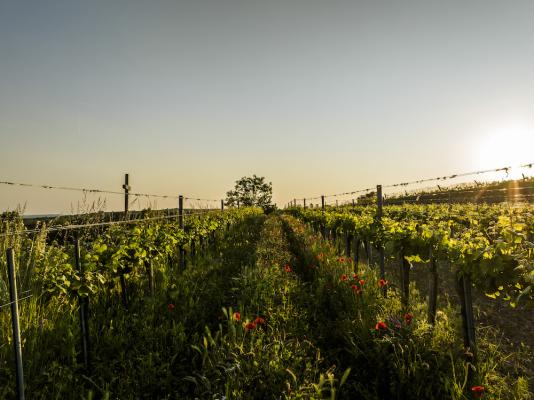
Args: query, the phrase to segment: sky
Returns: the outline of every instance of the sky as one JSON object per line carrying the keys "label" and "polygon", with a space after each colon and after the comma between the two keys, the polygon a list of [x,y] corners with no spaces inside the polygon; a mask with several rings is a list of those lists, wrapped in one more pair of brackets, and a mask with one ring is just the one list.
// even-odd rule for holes
{"label": "sky", "polygon": [[[121,190],[124,174],[129,172],[132,191],[221,199],[239,177],[256,174],[273,183],[274,200],[281,206],[295,198],[348,191],[383,184],[534,161],[534,1],[454,1],[228,0],[162,1],[0,0],[0,181]],[[67,213],[89,207],[94,201],[105,200],[107,209],[121,209],[123,201],[120,195],[82,197],[79,193],[0,185],[0,210],[25,205],[25,213]],[[142,199],[133,206],[174,207],[175,200]]]}

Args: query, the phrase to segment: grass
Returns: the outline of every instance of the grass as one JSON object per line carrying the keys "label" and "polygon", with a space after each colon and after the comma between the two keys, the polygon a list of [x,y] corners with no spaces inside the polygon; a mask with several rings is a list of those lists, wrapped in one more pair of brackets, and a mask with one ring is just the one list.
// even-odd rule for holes
{"label": "grass", "polygon": [[[46,294],[44,270],[59,280],[62,265],[68,262],[54,244],[46,243],[43,237],[11,244],[21,250],[18,262],[22,280],[30,285],[36,295],[21,304],[24,361],[28,399],[229,399],[471,399],[471,385],[484,385],[487,399],[527,399],[531,397],[526,379],[502,371],[501,364],[518,360],[515,354],[505,353],[490,330],[479,331],[480,360],[473,375],[464,357],[455,304],[447,304],[440,308],[436,325],[432,327],[426,320],[426,303],[413,284],[411,309],[402,308],[399,293],[392,287],[386,300],[381,295],[375,268],[364,265],[355,266],[338,252],[337,248],[291,217],[255,215],[247,218],[218,233],[216,248],[207,244],[188,260],[187,270],[177,271],[175,258],[160,258],[154,262],[156,295],[151,296],[143,275],[132,275],[128,282],[129,302],[127,311],[122,305],[118,283],[102,287],[90,300],[91,367],[85,371],[80,360],[80,340],[77,302],[66,295]],[[0,398],[13,398],[15,391],[9,313],[3,309],[0,313]],[[386,323],[387,329],[376,328],[379,322]]]}

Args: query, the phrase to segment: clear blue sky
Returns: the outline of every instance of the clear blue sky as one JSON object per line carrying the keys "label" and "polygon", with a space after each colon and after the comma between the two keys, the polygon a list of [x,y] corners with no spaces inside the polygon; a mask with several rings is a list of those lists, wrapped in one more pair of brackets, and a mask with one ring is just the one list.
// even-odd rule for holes
{"label": "clear blue sky", "polygon": [[[108,1],[0,1],[0,180],[103,188],[119,190],[124,172],[130,172],[133,190],[221,198],[239,177],[256,173],[273,182],[275,199],[281,206],[290,199],[511,163],[534,160],[534,1],[520,1],[320,1],[316,0]],[[69,211],[81,198],[76,194],[0,186],[0,209],[12,208],[27,201],[27,212]],[[121,198],[108,197],[108,208],[121,208]]]}

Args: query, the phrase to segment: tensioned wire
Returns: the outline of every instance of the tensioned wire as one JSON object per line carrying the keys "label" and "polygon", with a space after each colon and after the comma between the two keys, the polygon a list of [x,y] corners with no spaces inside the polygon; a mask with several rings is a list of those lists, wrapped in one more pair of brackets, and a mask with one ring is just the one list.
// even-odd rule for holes
{"label": "tensioned wire", "polygon": [[[0,181],[0,185],[6,185],[26,187],[31,187],[45,189],[61,190],[74,191],[86,193],[95,193],[119,195],[124,195],[127,194],[123,191],[116,191],[101,189],[82,188],[76,187],[62,186],[46,185],[26,183],[10,181]],[[147,197],[171,199],[179,199],[180,195],[167,195],[143,193],[131,192],[126,193],[130,196],[139,197]],[[213,199],[189,197],[184,196],[183,199],[186,200],[204,201],[213,202],[220,202],[220,199]]]}
{"label": "tensioned wire", "polygon": [[[163,216],[147,218],[142,218],[118,221],[98,222],[96,223],[82,224],[60,225],[42,228],[37,228],[7,233],[0,234],[0,238],[2,237],[15,236],[34,233],[38,233],[43,231],[48,232],[53,232],[88,228],[106,226],[125,224],[148,222],[156,220],[173,219],[179,218],[179,214],[168,216]],[[184,217],[201,215],[216,212],[222,212],[218,210],[206,210],[191,212],[185,212],[181,215]]]}
{"label": "tensioned wire", "polygon": [[[441,181],[454,179],[456,178],[484,174],[494,172],[505,172],[507,173],[511,170],[518,168],[531,168],[534,166],[534,162],[514,167],[510,166],[474,171],[459,173],[445,176],[441,176],[432,178],[428,178],[405,182],[396,183],[387,185],[382,185],[382,188],[405,187],[410,185],[436,181]],[[324,198],[357,194],[376,190],[376,186],[372,188],[361,189],[340,193],[324,195]],[[322,196],[317,196],[316,197],[296,198],[297,201],[321,199]]]}

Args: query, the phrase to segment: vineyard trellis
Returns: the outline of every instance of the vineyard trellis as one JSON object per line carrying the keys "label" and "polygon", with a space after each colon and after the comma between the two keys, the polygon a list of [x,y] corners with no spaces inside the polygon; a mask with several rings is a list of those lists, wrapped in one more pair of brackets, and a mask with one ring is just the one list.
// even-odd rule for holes
{"label": "vineyard trellis", "polygon": [[[28,237],[33,234],[47,236],[51,233],[71,232],[73,237],[73,257],[75,268],[72,273],[78,285],[73,291],[78,300],[80,328],[82,362],[86,371],[90,366],[89,298],[91,284],[85,280],[90,276],[84,267],[87,262],[82,256],[82,248],[88,245],[81,243],[81,233],[96,228],[110,229],[119,226],[149,226],[151,222],[170,223],[169,232],[163,233],[164,237],[171,235],[165,251],[172,252],[172,243],[178,244],[179,263],[180,271],[186,267],[186,255],[185,244],[189,243],[191,257],[195,256],[196,250],[195,241],[203,242],[205,238],[212,237],[215,231],[224,228],[228,229],[230,224],[245,216],[250,212],[245,209],[225,209],[224,200],[219,200],[184,196],[147,194],[131,192],[129,181],[129,175],[125,173],[125,179],[122,192],[99,189],[91,189],[46,185],[39,185],[2,181],[0,184],[37,187],[47,189],[78,191],[86,193],[119,194],[124,195],[124,210],[120,219],[116,220],[79,223],[54,224],[46,227],[46,222],[40,223],[34,228],[20,227],[1,233],[0,238],[4,240],[4,244],[13,242],[15,237]],[[15,359],[17,399],[25,399],[19,308],[19,303],[34,296],[31,289],[21,291],[21,298],[18,294],[17,270],[15,260],[15,249],[11,245],[5,249],[10,298],[9,302],[0,305],[0,312],[9,305],[11,309],[12,330]],[[148,216],[132,218],[129,208],[129,196],[170,198],[179,200],[175,215],[159,215],[158,211],[153,212],[154,216]],[[150,295],[154,297],[155,290],[151,256],[161,249],[152,249],[150,244],[143,238],[146,248],[138,251],[134,249],[134,261],[129,254],[121,254],[126,262],[145,264]],[[126,275],[127,268],[122,268],[118,271],[122,300],[125,310],[128,311],[128,301]],[[220,207],[196,210],[184,208],[184,200],[220,203]],[[98,248],[99,239],[97,238],[92,250],[102,255],[103,247]],[[72,218],[76,220],[81,218],[87,220],[86,216],[77,215]],[[149,227],[144,231],[149,234]],[[117,251],[122,252],[119,245]],[[141,239],[138,231],[137,238]],[[134,235],[137,228],[133,228]],[[155,236],[154,240],[161,240]]]}
{"label": "vineyard trellis", "polygon": [[[344,237],[345,256],[350,257],[354,251],[354,269],[356,274],[360,256],[359,252],[362,244],[366,252],[367,263],[371,264],[373,247],[378,251],[379,277],[386,283],[385,252],[398,256],[400,291],[403,305],[408,311],[410,292],[410,270],[414,262],[430,264],[430,279],[428,303],[428,322],[434,323],[437,309],[439,276],[437,265],[440,259],[454,265],[460,305],[465,352],[469,360],[476,364],[477,349],[471,288],[475,284],[481,285],[488,297],[502,297],[514,307],[521,300],[534,301],[534,268],[532,260],[532,242],[534,238],[534,218],[530,204],[534,196],[534,182],[522,173],[522,182],[495,188],[475,182],[476,188],[444,188],[438,185],[436,192],[405,193],[400,195],[387,197],[383,195],[383,188],[406,187],[410,185],[502,171],[508,173],[511,166],[389,185],[309,198],[295,199],[287,205],[287,211],[310,225],[326,239],[339,243],[339,235]],[[365,202],[352,202],[338,207],[326,204],[326,199],[338,197],[366,192]],[[320,208],[309,207],[306,200],[320,200]],[[499,206],[506,202],[515,203],[514,208]],[[382,290],[383,296],[387,296],[388,285],[383,285]],[[531,163],[520,168],[533,168]],[[296,201],[302,201],[301,206]]]}

